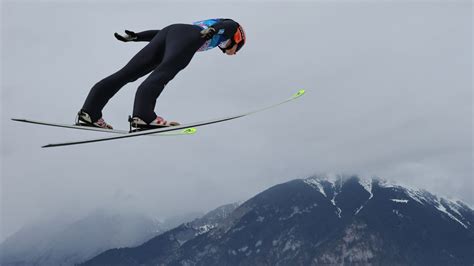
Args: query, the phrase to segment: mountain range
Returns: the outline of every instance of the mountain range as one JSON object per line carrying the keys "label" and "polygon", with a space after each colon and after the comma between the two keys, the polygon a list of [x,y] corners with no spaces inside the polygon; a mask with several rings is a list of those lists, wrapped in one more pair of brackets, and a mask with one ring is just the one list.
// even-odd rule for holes
{"label": "mountain range", "polygon": [[133,247],[111,249],[81,264],[85,266],[103,265],[474,265],[474,211],[464,203],[439,197],[425,190],[413,189],[390,183],[379,178],[363,179],[356,176],[345,177],[315,177],[294,180],[271,187],[239,205],[230,205],[217,210],[199,219],[186,223],[152,238],[141,245]]}

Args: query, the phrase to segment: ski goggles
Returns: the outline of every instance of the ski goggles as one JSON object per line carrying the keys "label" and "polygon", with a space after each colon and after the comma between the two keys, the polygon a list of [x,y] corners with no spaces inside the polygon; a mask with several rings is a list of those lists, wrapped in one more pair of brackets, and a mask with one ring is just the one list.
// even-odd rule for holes
{"label": "ski goggles", "polygon": [[238,51],[242,48],[245,43],[245,33],[242,27],[241,28],[240,24],[235,34],[234,35],[232,40],[234,44],[237,44],[237,48],[236,51]]}

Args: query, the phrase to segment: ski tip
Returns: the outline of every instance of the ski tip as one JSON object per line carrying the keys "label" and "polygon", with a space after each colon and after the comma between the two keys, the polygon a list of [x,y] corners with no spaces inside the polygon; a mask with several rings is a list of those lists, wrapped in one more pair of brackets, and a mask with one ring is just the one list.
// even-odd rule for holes
{"label": "ski tip", "polygon": [[302,89],[300,90],[292,96],[292,99],[295,99],[303,95],[304,93],[305,95],[305,91],[306,90]]}
{"label": "ski tip", "polygon": [[194,134],[198,131],[197,130],[196,128],[185,128],[187,129],[183,129],[182,132],[183,134],[190,135]]}

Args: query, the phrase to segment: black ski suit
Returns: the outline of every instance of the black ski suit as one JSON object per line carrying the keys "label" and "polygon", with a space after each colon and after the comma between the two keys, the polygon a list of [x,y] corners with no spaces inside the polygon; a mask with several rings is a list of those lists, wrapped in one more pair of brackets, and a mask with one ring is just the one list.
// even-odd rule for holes
{"label": "black ski suit", "polygon": [[[102,117],[102,110],[109,100],[126,84],[146,75],[151,72],[151,74],[141,83],[136,92],[133,113],[133,117],[139,117],[147,123],[152,122],[157,116],[154,112],[156,101],[167,83],[174,78],[176,74],[187,66],[197,51],[207,41],[202,38],[200,33],[203,28],[197,25],[187,24],[174,24],[159,30],[153,30],[137,33],[138,38],[134,41],[145,41],[149,43],[134,56],[122,69],[98,82],[93,86],[86,99],[82,109],[90,115],[93,121],[96,121]],[[213,26],[218,32],[221,28],[227,37],[231,38],[237,29],[238,25],[235,21],[228,19],[222,19]]]}

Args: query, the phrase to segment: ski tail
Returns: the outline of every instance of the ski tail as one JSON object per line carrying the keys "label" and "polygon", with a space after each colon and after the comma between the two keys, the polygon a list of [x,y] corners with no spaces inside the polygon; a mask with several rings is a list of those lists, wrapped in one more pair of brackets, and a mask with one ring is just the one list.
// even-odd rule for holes
{"label": "ski tail", "polygon": [[[13,121],[26,123],[33,124],[48,126],[53,127],[67,128],[71,129],[80,130],[110,133],[117,134],[129,134],[130,132],[125,130],[109,129],[87,126],[72,125],[68,124],[53,123],[33,120],[27,119],[12,118]],[[152,136],[171,136],[190,135],[195,133],[198,131],[194,128],[188,128],[179,130],[162,133],[158,133]]]}

